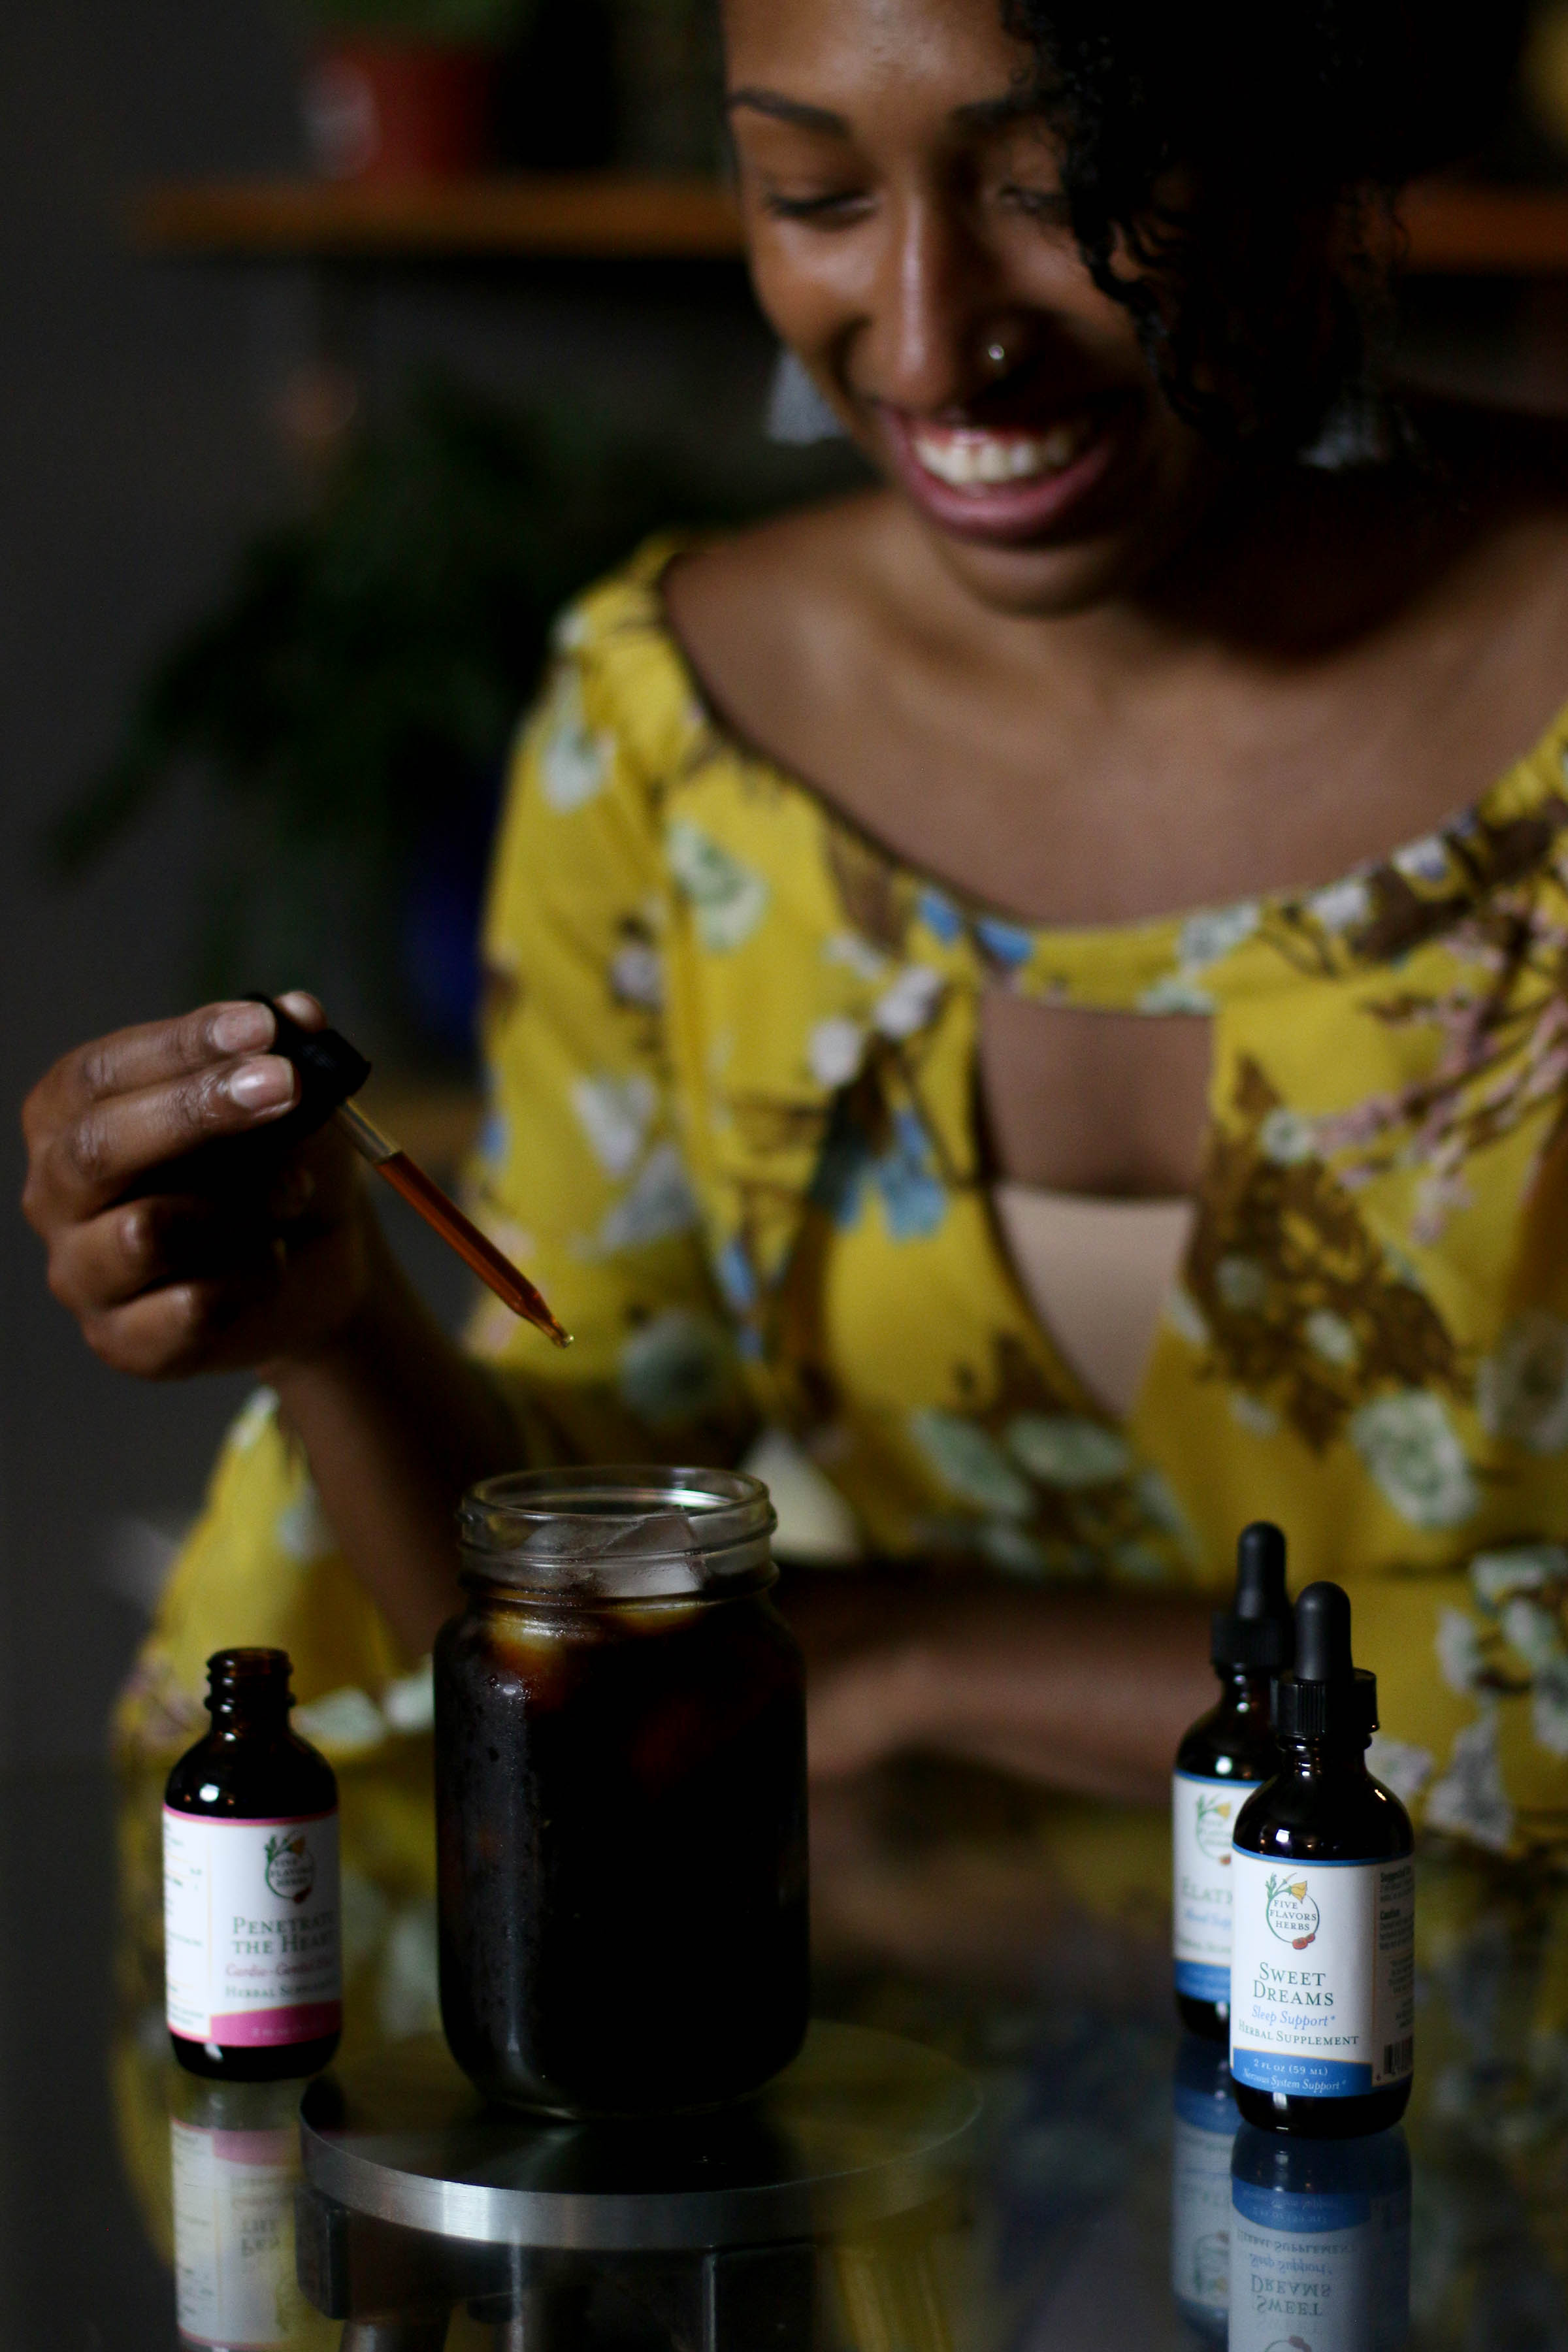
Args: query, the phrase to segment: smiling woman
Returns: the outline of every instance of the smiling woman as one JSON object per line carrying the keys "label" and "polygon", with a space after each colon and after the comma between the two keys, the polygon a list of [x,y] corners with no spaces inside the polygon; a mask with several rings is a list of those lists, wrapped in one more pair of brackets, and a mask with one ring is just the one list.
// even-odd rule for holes
{"label": "smiling woman", "polygon": [[[881,475],[881,488],[721,541],[661,541],[564,616],[549,687],[518,754],[486,924],[494,1115],[472,1175],[479,1213],[578,1335],[561,1361],[490,1309],[449,1349],[400,1281],[335,1146],[313,1144],[276,1191],[192,1199],[177,1164],[193,1136],[243,1133],[288,1108],[291,1079],[255,1008],[224,1008],[83,1049],[34,1095],[29,1212],[50,1244],[54,1285],[106,1360],[153,1375],[254,1362],[271,1394],[236,1431],[122,1718],[150,1746],[191,1706],[206,1650],[239,1641],[289,1648],[302,1696],[389,1685],[454,1605],[450,1509],[464,1482],[519,1459],[738,1461],[760,1442],[788,1511],[784,1548],[868,1562],[858,1578],[802,1573],[789,1596],[814,1659],[813,1765],[842,1777],[907,1746],[943,1749],[1095,1798],[1152,1798],[1205,1687],[1204,1622],[1244,1521],[1279,1521],[1302,1575],[1346,1582],[1382,1694],[1391,1767],[1439,1824],[1499,1847],[1557,1841],[1568,1818],[1568,1414],[1558,1408],[1567,1348],[1568,480],[1557,430],[1399,398],[1363,364],[1381,197],[1403,173],[1478,136],[1506,64],[1505,11],[1376,0],[1200,0],[1182,10],[1103,1],[728,0],[729,110],[757,291],[772,321]],[[1349,391],[1358,430],[1322,434]]]}

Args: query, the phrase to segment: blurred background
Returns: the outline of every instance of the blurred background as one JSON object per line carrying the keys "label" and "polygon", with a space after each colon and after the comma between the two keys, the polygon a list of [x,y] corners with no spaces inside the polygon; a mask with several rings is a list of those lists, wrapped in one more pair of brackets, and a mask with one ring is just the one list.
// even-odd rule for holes
{"label": "blurred background", "polygon": [[[722,173],[716,37],[708,0],[60,0],[0,16],[0,667],[6,1101],[73,1042],[224,990],[312,985],[374,1059],[381,1115],[436,1172],[450,1175],[475,1121],[472,932],[504,752],[561,601],[658,524],[727,524],[858,478],[853,457],[818,428],[751,300]],[[0,1734],[10,1761],[47,1766],[100,1753],[107,1712],[244,1381],[145,1390],[98,1370],[44,1288],[38,1247],[14,1213],[5,1220],[0,1467]],[[1510,122],[1463,178],[1412,196],[1391,363],[1415,376],[1536,408],[1568,410],[1568,0],[1540,8]],[[443,1312],[464,1304],[444,1254],[410,1223],[394,1235]],[[22,1172],[13,1115],[5,1149],[13,1199]]]}

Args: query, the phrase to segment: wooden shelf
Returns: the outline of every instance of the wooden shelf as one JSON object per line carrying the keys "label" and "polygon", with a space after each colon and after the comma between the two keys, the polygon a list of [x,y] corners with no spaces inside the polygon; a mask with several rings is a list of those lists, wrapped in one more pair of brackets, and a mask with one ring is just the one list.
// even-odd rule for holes
{"label": "wooden shelf", "polygon": [[378,184],[267,181],[154,186],[137,194],[132,205],[132,234],[143,251],[286,257],[543,257],[734,258],[743,251],[738,210],[727,188],[706,179],[645,179],[584,173]]}
{"label": "wooden shelf", "polygon": [[1466,276],[1552,276],[1568,272],[1568,191],[1477,186],[1427,181],[1408,190],[1400,209],[1408,244],[1405,267],[1414,272]]}
{"label": "wooden shelf", "polygon": [[[268,181],[158,185],[138,194],[132,205],[132,234],[142,250],[166,253],[289,257],[547,257],[734,259],[743,251],[738,210],[731,192],[716,182],[581,173],[499,176],[465,181],[384,184]],[[1427,183],[1408,192],[1403,209],[1408,242],[1405,266],[1414,273],[1481,276],[1568,274],[1568,192]]]}

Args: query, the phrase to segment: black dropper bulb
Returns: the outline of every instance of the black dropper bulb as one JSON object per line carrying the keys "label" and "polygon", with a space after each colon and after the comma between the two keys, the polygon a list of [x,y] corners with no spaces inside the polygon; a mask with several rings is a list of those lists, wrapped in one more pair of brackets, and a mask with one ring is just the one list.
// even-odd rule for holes
{"label": "black dropper bulb", "polygon": [[1351,1613],[1348,1595],[1332,1582],[1321,1581],[1310,1586],[1300,1597],[1296,1615],[1297,1646],[1296,1670],[1298,1680],[1338,1684],[1348,1683],[1353,1673],[1351,1642]]}
{"label": "black dropper bulb", "polygon": [[1283,1615],[1289,1610],[1286,1595],[1286,1545],[1282,1531],[1271,1522],[1251,1522],[1238,1538],[1236,1615],[1247,1620]]}
{"label": "black dropper bulb", "polygon": [[1231,1609],[1214,1612],[1210,1654],[1217,1666],[1237,1666],[1274,1672],[1290,1663],[1294,1632],[1286,1588],[1286,1542],[1282,1531],[1272,1523],[1257,1520],[1243,1529],[1237,1543],[1236,1595]]}
{"label": "black dropper bulb", "polygon": [[310,1031],[293,1020],[274,999],[257,993],[248,1000],[267,1005],[275,1019],[275,1038],[268,1051],[289,1061],[299,1075],[300,1098],[294,1108],[267,1129],[275,1148],[291,1149],[321,1128],[339,1107],[363,1087],[371,1074],[371,1064],[341,1034],[328,1027]]}
{"label": "black dropper bulb", "polygon": [[1330,1581],[1318,1581],[1302,1592],[1296,1605],[1296,1651],[1294,1673],[1281,1674],[1276,1683],[1274,1715],[1276,1732],[1280,1738],[1344,1736],[1364,1744],[1376,1727],[1376,1677],[1352,1664],[1351,1604],[1345,1591]]}

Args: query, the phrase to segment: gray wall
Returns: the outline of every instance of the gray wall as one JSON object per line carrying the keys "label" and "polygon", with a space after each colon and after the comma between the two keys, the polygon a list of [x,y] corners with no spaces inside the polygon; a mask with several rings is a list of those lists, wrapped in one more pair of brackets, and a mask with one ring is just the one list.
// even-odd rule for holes
{"label": "gray wall", "polygon": [[[130,685],[151,648],[210,592],[241,535],[279,497],[279,469],[257,398],[248,293],[233,276],[146,268],[124,250],[120,220],[128,185],[143,174],[267,166],[289,158],[293,143],[289,58],[267,1],[64,0],[60,6],[0,12],[0,330],[6,345],[0,407],[0,734],[5,767],[0,890],[4,890],[5,1189],[13,1200],[21,1178],[14,1107],[32,1077],[71,1041],[175,1002],[193,866],[189,810],[173,813],[81,889],[62,899],[39,879],[37,830],[110,740]],[[106,1704],[138,1628],[134,1611],[101,1583],[107,1528],[114,1517],[187,1498],[227,1402],[216,1392],[140,1391],[96,1369],[43,1287],[38,1248],[14,1213],[5,1219],[0,1507],[3,1511],[6,1746],[14,1756],[51,1757],[97,1748]]]}
{"label": "gray wall", "polygon": [[[767,463],[757,426],[772,352],[738,272],[574,269],[348,273],[323,289],[302,269],[138,259],[121,234],[127,189],[148,177],[287,168],[297,157],[288,0],[59,0],[0,11],[0,734],[5,1023],[0,1095],[10,1107],[54,1055],[80,1039],[182,1002],[204,807],[195,786],[80,887],[63,893],[41,878],[37,832],[111,744],[132,686],[149,657],[213,593],[247,532],[301,493],[276,421],[282,388],[326,345],[363,371],[371,402],[390,397],[409,369],[436,361],[496,391],[572,393],[645,426],[650,415],[726,464]],[[107,1708],[144,1620],[132,1591],[153,1563],[123,1522],[187,1514],[241,1381],[145,1389],[98,1369],[44,1289],[37,1244],[12,1211],[4,1219],[0,1450],[4,1749],[34,1761],[99,1752]],[[13,1201],[21,1179],[14,1110],[6,1108],[4,1182]],[[781,494],[804,477],[777,461]]]}

